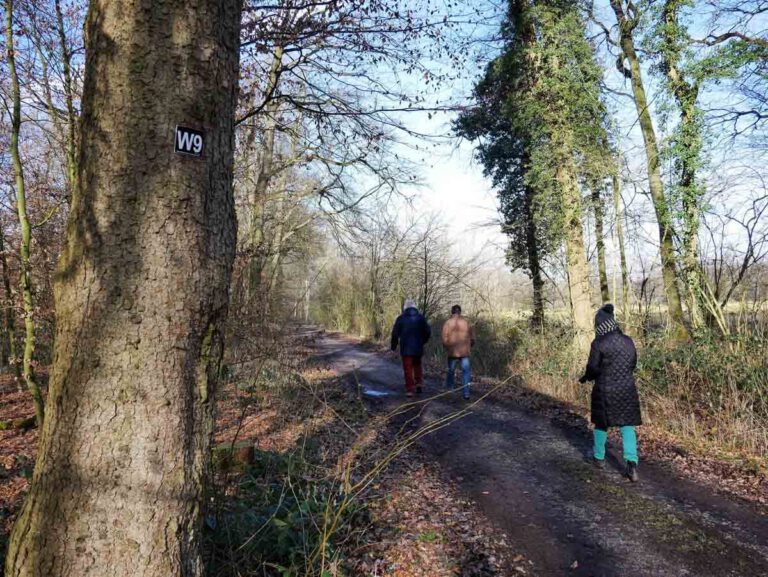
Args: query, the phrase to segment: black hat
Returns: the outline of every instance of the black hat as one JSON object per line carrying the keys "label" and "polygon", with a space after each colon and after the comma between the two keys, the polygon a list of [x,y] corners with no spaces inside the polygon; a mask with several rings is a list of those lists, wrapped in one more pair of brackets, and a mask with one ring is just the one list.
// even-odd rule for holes
{"label": "black hat", "polygon": [[604,335],[619,329],[614,317],[614,308],[612,304],[606,304],[600,309],[598,311],[595,317],[595,331],[598,336]]}
{"label": "black hat", "polygon": [[614,306],[609,303],[600,308],[596,314],[595,319],[595,327],[599,326],[605,322],[611,320],[615,320],[614,315]]}

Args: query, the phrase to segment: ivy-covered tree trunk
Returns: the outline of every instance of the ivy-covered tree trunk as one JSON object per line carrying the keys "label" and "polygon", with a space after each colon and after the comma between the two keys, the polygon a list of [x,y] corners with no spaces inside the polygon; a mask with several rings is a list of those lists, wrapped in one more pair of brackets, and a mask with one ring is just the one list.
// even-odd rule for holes
{"label": "ivy-covered tree trunk", "polygon": [[23,378],[32,397],[38,426],[43,425],[45,410],[41,392],[34,373],[33,359],[35,342],[34,309],[30,269],[31,227],[27,211],[25,181],[19,146],[21,127],[21,90],[15,61],[14,22],[14,0],[6,0],[5,5],[6,42],[7,60],[11,82],[11,97],[12,101],[10,150],[13,168],[17,211],[21,234],[19,251],[20,257],[20,276],[19,280],[24,316],[25,334],[22,367]]}
{"label": "ivy-covered tree trunk", "polygon": [[543,327],[545,321],[544,302],[544,285],[539,255],[539,250],[536,226],[533,207],[534,192],[531,186],[525,186],[525,201],[524,208],[526,213],[525,217],[526,227],[526,243],[528,266],[529,272],[531,276],[533,293],[532,296],[532,312],[531,323],[533,327],[539,328]]}
{"label": "ivy-covered tree trunk", "polygon": [[702,267],[699,252],[699,231],[701,220],[701,205],[704,191],[696,176],[701,161],[703,114],[698,104],[699,82],[686,80],[680,62],[683,52],[687,47],[684,40],[688,37],[678,22],[680,9],[688,3],[680,0],[667,0],[662,9],[661,60],[668,89],[676,101],[679,111],[679,124],[676,130],[673,147],[677,177],[676,189],[681,200],[681,235],[682,269],[688,307],[693,328],[699,330],[708,325],[716,325],[713,319],[719,316],[719,304],[717,300],[708,298],[710,292],[707,279]]}
{"label": "ivy-covered tree trunk", "polygon": [[684,320],[683,308],[677,281],[677,266],[673,239],[674,234],[671,216],[664,190],[660,166],[659,148],[651,117],[640,66],[634,43],[633,32],[637,24],[638,15],[627,16],[622,0],[610,0],[611,6],[616,16],[620,32],[620,47],[624,58],[629,64],[629,70],[621,70],[630,77],[636,109],[644,142],[650,191],[658,225],[663,283],[673,335],[675,339],[684,339],[689,336]]}
{"label": "ivy-covered tree trunk", "polygon": [[[240,0],[157,0],[153,2],[93,0],[87,16],[85,78],[80,137],[78,192],[74,197],[64,249],[55,278],[56,335],[47,414],[30,491],[11,537],[4,574],[10,577],[173,577],[200,577],[203,572],[200,550],[203,485],[207,467],[216,376],[222,347],[220,330],[226,314],[236,232],[231,184],[239,43]],[[174,153],[175,126],[192,126],[205,134],[201,159]]]}
{"label": "ivy-covered tree trunk", "polygon": [[592,183],[591,190],[591,201],[595,223],[596,246],[598,262],[598,270],[601,299],[603,304],[610,302],[610,293],[608,281],[604,234],[604,210],[601,193],[600,184],[596,183]]}
{"label": "ivy-covered tree trunk", "polygon": [[[563,153],[559,160],[555,178],[562,190],[564,232],[567,263],[567,270],[572,319],[575,332],[575,344],[582,349],[588,348],[593,328],[588,265],[583,234],[583,211],[576,173],[576,168],[572,155],[572,143],[564,138],[561,149]],[[566,131],[562,131],[563,136],[567,137]]]}

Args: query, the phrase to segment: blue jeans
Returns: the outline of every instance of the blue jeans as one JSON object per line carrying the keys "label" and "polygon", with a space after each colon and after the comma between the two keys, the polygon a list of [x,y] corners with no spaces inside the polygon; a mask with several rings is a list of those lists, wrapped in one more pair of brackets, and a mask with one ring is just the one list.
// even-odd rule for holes
{"label": "blue jeans", "polygon": [[463,392],[464,397],[468,397],[470,390],[471,373],[470,366],[470,357],[464,357],[458,358],[454,357],[448,357],[448,370],[446,382],[446,387],[452,389],[455,385],[455,372],[457,364],[461,363]]}
{"label": "blue jeans", "polygon": [[[633,426],[624,426],[620,428],[622,437],[623,455],[625,461],[631,461],[638,464],[638,455],[636,434]],[[607,431],[595,428],[593,433],[594,437],[594,458],[601,460],[605,458],[605,446],[608,435]]]}

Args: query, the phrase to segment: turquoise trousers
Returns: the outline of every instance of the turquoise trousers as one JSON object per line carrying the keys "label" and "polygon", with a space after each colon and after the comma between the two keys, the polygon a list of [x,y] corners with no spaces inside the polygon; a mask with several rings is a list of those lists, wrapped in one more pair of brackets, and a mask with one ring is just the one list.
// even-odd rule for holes
{"label": "turquoise trousers", "polygon": [[[620,428],[622,439],[623,455],[625,461],[631,461],[637,464],[638,462],[637,439],[635,431],[633,426],[624,426]],[[608,435],[607,431],[595,428],[594,431],[594,458],[601,460],[605,458],[605,448]]]}

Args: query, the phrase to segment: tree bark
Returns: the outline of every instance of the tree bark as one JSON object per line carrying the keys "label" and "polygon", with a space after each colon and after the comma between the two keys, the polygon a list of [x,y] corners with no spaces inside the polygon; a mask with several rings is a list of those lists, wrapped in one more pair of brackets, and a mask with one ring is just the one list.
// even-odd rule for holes
{"label": "tree bark", "polygon": [[0,266],[2,270],[3,286],[5,295],[4,306],[4,316],[7,341],[8,362],[12,365],[14,376],[18,390],[23,391],[22,387],[23,377],[17,353],[16,346],[15,311],[13,295],[11,287],[9,266],[7,261],[4,231],[0,223]]}
{"label": "tree bark", "polygon": [[526,243],[528,266],[531,277],[533,290],[532,301],[533,308],[531,320],[531,325],[535,328],[542,328],[545,322],[544,301],[544,286],[539,255],[536,225],[534,214],[533,204],[535,192],[531,187],[526,186],[525,193],[526,228]]}
{"label": "tree bark", "polygon": [[14,6],[13,0],[6,0],[6,37],[7,59],[11,81],[12,103],[11,121],[12,123],[10,149],[13,164],[17,211],[21,232],[20,251],[20,287],[24,313],[25,335],[22,365],[23,378],[33,399],[38,426],[42,426],[44,419],[44,405],[41,392],[34,375],[33,360],[35,340],[34,313],[33,297],[30,273],[31,224],[27,215],[25,181],[19,148],[19,142],[21,126],[21,91],[15,61],[13,24]]}
{"label": "tree bark", "polygon": [[369,286],[371,323],[373,330],[373,337],[377,342],[383,337],[384,331],[382,326],[383,310],[382,296],[380,288],[381,280],[382,244],[377,227],[372,236],[370,252]]}
{"label": "tree bark", "polygon": [[73,201],[73,196],[78,189],[77,180],[77,142],[76,138],[77,116],[74,106],[74,89],[71,71],[71,53],[68,46],[60,0],[55,0],[56,26],[59,39],[63,72],[63,85],[67,113],[66,134],[67,172],[70,192],[69,196],[70,206]]}
{"label": "tree bark", "polygon": [[623,213],[621,205],[621,191],[618,173],[612,174],[612,184],[615,219],[616,234],[618,239],[620,262],[622,287],[622,309],[625,323],[630,314],[629,295],[629,287],[628,268],[626,256],[623,220]]}
{"label": "tree bark", "polygon": [[710,288],[700,260],[699,247],[699,234],[703,189],[697,178],[697,171],[701,162],[702,132],[702,113],[697,103],[700,88],[697,82],[686,81],[680,68],[681,52],[688,46],[680,46],[679,11],[683,4],[680,0],[666,0],[662,12],[664,21],[663,34],[662,67],[666,76],[668,88],[677,103],[680,118],[675,159],[679,173],[677,185],[682,205],[682,227],[681,242],[683,282],[686,290],[686,301],[694,330],[700,330],[708,326],[718,326],[714,319],[721,314],[718,300],[707,298],[710,293]]}
{"label": "tree bark", "polygon": [[626,15],[622,0],[610,0],[611,6],[616,16],[620,32],[620,45],[623,57],[629,62],[630,68],[625,73],[629,75],[645,148],[649,186],[659,230],[660,252],[664,288],[673,337],[684,341],[688,336],[679,289],[677,283],[676,259],[673,240],[674,232],[661,176],[659,150],[634,42],[633,33],[638,15],[630,18]]}
{"label": "tree bark", "polygon": [[606,259],[604,235],[604,209],[601,195],[600,184],[593,183],[591,189],[591,198],[595,224],[596,243],[598,262],[598,269],[600,289],[602,303],[605,304],[610,301],[610,293],[608,281]]}
{"label": "tree bark", "polygon": [[588,349],[593,328],[589,278],[589,270],[586,254],[583,233],[581,197],[576,178],[576,170],[571,153],[572,145],[566,141],[561,148],[565,151],[556,173],[557,181],[562,189],[566,248],[567,270],[573,324],[575,332],[574,342],[578,349]]}
{"label": "tree bark", "polygon": [[[236,233],[232,183],[232,168],[241,0],[136,1],[93,0],[86,21],[86,70],[79,141],[79,188],[70,214],[66,243],[55,278],[56,335],[49,393],[49,414],[44,425],[31,489],[11,537],[5,570],[8,577],[79,576],[201,577],[203,569],[199,548],[203,486],[208,463],[215,383],[222,346],[220,333],[226,313]],[[174,154],[174,129],[177,123],[204,131],[205,147],[201,160]]]}
{"label": "tree bark", "polygon": [[283,48],[279,46],[274,49],[265,92],[268,100],[264,106],[266,125],[263,136],[264,146],[259,155],[259,168],[255,183],[249,195],[249,210],[248,236],[250,259],[248,266],[248,301],[256,304],[258,316],[261,322],[266,322],[268,302],[268,273],[267,269],[271,239],[264,235],[267,194],[271,181],[275,174],[274,164],[277,127],[277,116],[279,112],[279,101],[273,98],[279,82],[284,52]]}

